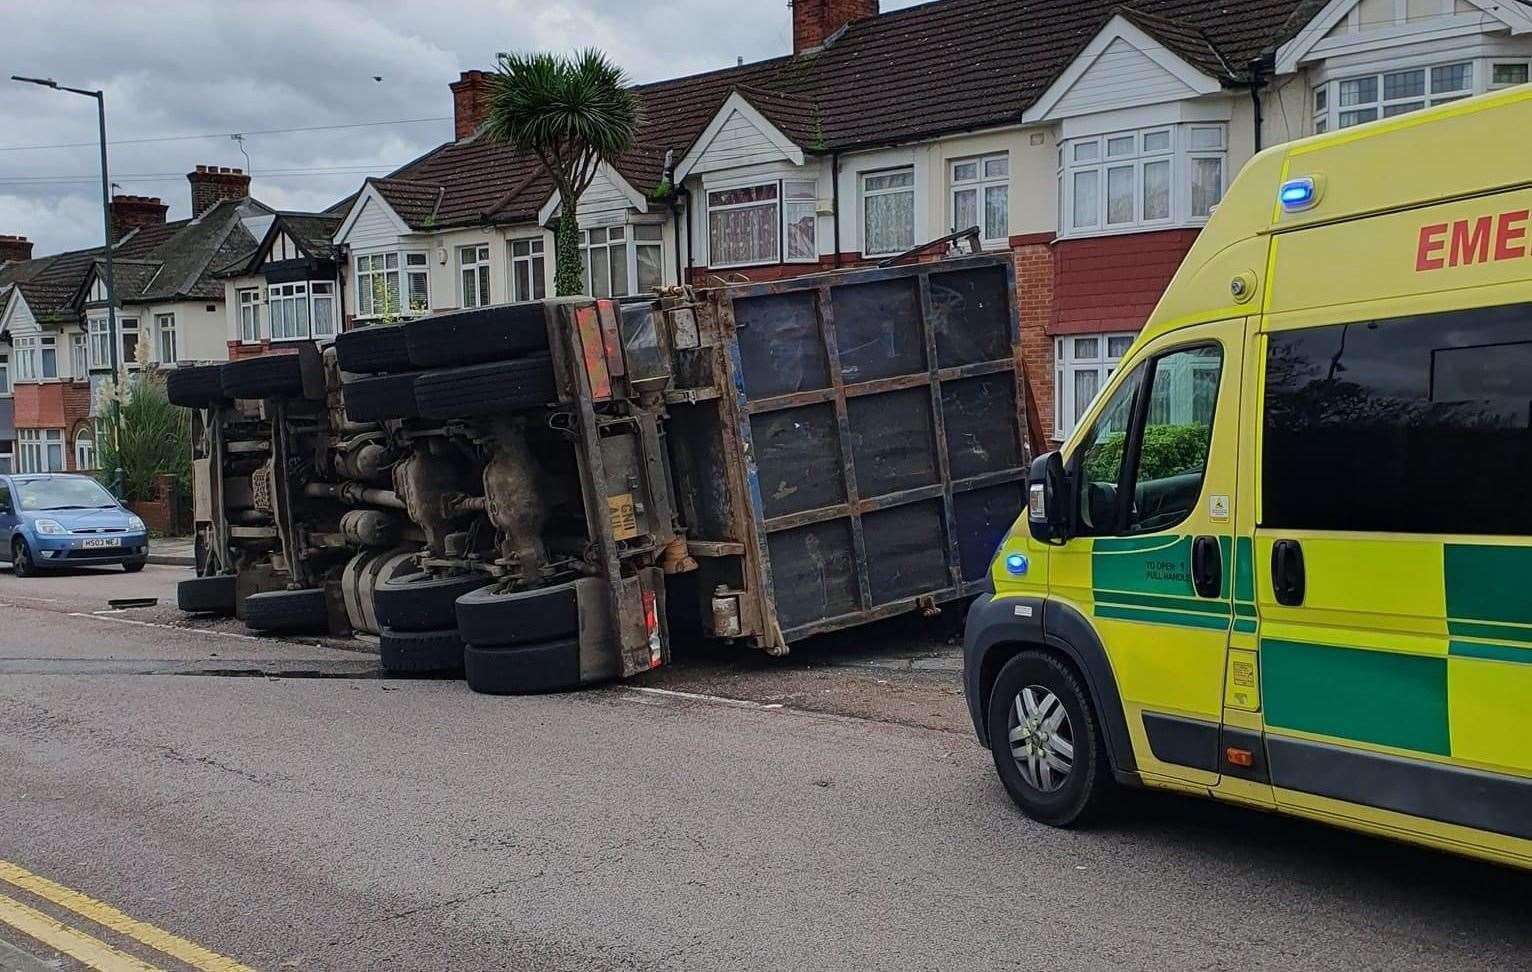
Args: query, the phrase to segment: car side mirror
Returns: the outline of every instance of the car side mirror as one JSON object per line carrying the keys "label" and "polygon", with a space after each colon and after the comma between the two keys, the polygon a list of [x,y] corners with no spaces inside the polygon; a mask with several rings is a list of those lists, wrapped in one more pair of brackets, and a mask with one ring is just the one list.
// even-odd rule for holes
{"label": "car side mirror", "polygon": [[1054,451],[1037,457],[1031,467],[1028,479],[1028,526],[1032,537],[1040,542],[1050,544],[1061,544],[1070,539],[1072,523],[1068,478],[1061,453]]}

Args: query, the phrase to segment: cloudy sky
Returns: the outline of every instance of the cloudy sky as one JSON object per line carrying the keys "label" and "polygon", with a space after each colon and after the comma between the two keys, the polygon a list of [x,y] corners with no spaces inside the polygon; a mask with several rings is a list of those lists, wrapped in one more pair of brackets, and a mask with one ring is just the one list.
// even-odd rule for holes
{"label": "cloudy sky", "polygon": [[[382,174],[451,137],[449,84],[463,69],[492,67],[496,51],[598,46],[610,53],[638,81],[663,79],[786,53],[792,44],[787,0],[459,0],[449,3],[331,0],[160,0],[80,2],[19,0],[6,4],[0,74],[51,77],[66,85],[106,91],[111,176],[119,192],[159,196],[170,205],[170,219],[188,215],[189,193],[184,174],[198,163],[246,167],[254,173],[253,195],[278,209],[323,208],[352,191],[366,176]],[[90,99],[0,80],[0,233],[24,234],[35,242],[37,255],[99,243],[101,232],[95,110]],[[912,5],[918,0],[883,0],[884,11]]]}

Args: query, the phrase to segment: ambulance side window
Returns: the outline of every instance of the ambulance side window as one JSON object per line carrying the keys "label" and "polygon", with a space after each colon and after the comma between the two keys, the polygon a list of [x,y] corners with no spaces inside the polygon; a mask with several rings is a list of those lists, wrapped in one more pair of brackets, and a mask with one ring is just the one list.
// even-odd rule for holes
{"label": "ambulance side window", "polygon": [[1136,438],[1139,445],[1133,460],[1134,482],[1127,530],[1134,534],[1170,529],[1185,520],[1195,508],[1200,497],[1207,466],[1222,363],[1221,348],[1214,344],[1170,352],[1154,362],[1142,434]]}
{"label": "ambulance side window", "polygon": [[1117,531],[1120,522],[1118,497],[1128,439],[1144,369],[1136,368],[1117,388],[1077,451],[1080,488],[1078,518],[1078,533],[1083,536],[1111,535]]}

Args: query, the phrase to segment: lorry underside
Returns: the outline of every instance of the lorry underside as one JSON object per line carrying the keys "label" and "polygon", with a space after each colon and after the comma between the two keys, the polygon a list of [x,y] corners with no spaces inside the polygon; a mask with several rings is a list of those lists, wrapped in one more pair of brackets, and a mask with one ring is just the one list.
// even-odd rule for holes
{"label": "lorry underside", "polygon": [[331,347],[176,370],[169,379],[172,400],[198,410],[196,483],[199,578],[182,585],[183,609],[234,614],[259,631],[377,635],[384,670],[399,673],[464,669],[474,689],[498,692],[553,690],[642,672],[667,661],[671,635],[734,640],[778,655],[803,637],[971,594],[980,588],[989,555],[1020,509],[1025,459],[1016,367],[1013,271],[1005,261],[973,258],[940,264],[808,277],[785,283],[695,291],[685,287],[631,303],[577,298],[469,310],[346,332]]}

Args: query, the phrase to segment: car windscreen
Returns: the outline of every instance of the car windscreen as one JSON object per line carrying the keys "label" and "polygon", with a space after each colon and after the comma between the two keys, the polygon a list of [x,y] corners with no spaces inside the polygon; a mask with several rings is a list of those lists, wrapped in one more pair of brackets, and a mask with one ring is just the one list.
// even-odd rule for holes
{"label": "car windscreen", "polygon": [[81,477],[56,477],[48,479],[16,481],[20,509],[32,511],[68,509],[88,509],[117,506],[115,500],[104,488],[93,480]]}

